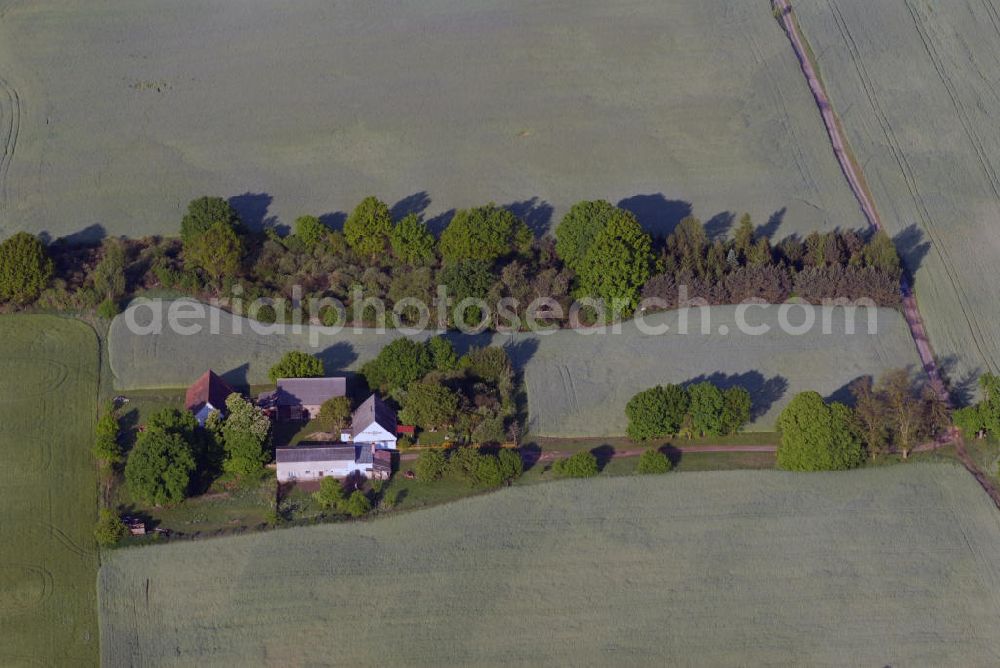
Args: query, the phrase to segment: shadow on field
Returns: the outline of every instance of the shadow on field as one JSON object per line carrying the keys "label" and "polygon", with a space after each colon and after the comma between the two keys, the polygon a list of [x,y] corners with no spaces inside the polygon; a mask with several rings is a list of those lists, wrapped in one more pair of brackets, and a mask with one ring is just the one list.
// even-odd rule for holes
{"label": "shadow on field", "polygon": [[543,236],[549,229],[552,221],[553,207],[547,202],[536,197],[526,200],[509,204],[503,207],[511,212],[525,222],[525,223],[535,236]]}
{"label": "shadow on field", "polygon": [[853,408],[855,401],[851,388],[854,383],[867,376],[859,376],[849,381],[829,395],[823,398],[825,402],[838,402]]}
{"label": "shadow on field", "polygon": [[77,232],[52,240],[51,236],[48,232],[43,231],[38,234],[39,239],[47,246],[51,243],[55,244],[64,245],[68,247],[86,247],[99,246],[103,240],[107,236],[105,227],[97,222],[88,226]]}
{"label": "shadow on field", "polygon": [[450,209],[435,216],[425,221],[428,228],[432,233],[439,236],[448,225],[456,213],[456,209]]}
{"label": "shadow on field", "polygon": [[950,395],[955,407],[965,407],[971,405],[977,399],[978,387],[978,378],[983,372],[980,366],[957,378],[953,377],[959,360],[956,356],[948,356],[939,361],[939,370],[941,375],[948,387]]}
{"label": "shadow on field", "polygon": [[665,236],[671,233],[684,218],[692,215],[692,207],[689,202],[678,200],[669,200],[661,193],[638,195],[620,200],[617,206],[633,213],[640,224],[647,232],[654,236]]}
{"label": "shadow on field", "polygon": [[408,196],[402,199],[391,207],[390,213],[394,222],[397,222],[408,215],[413,214],[420,216],[424,213],[431,203],[431,199],[429,195],[425,190]]}
{"label": "shadow on field", "polygon": [[337,231],[342,231],[345,221],[346,223],[347,215],[345,212],[331,212],[318,216],[321,223],[332,230]]}
{"label": "shadow on field", "polygon": [[[238,214],[242,223],[251,232],[261,232],[267,227],[277,227],[277,218],[266,215],[273,200],[272,196],[266,193],[246,193],[228,198],[229,203]],[[288,227],[282,226],[287,233]]]}
{"label": "shadow on field", "polygon": [[759,226],[756,230],[757,237],[765,236],[771,239],[775,239],[787,211],[787,207],[783,207],[771,215],[766,224]]}
{"label": "shadow on field", "polygon": [[735,214],[727,211],[717,214],[708,220],[704,225],[705,232],[709,240],[722,239],[727,238],[735,218]]}
{"label": "shadow on field", "polygon": [[924,231],[915,224],[913,224],[899,232],[894,238],[893,241],[906,269],[910,275],[914,276],[931,248],[930,242],[924,240]]}
{"label": "shadow on field", "polygon": [[230,387],[235,390],[241,392],[248,392],[250,387],[248,376],[249,368],[249,363],[245,363],[224,372],[220,375]]}
{"label": "shadow on field", "polygon": [[324,349],[317,355],[323,363],[326,375],[342,375],[347,367],[357,360],[358,356],[350,342],[344,341],[340,341]]}
{"label": "shadow on field", "polygon": [[742,387],[750,393],[751,399],[750,419],[755,420],[767,413],[774,404],[782,399],[788,388],[788,383],[787,379],[779,375],[766,379],[759,371],[752,371],[740,374],[726,374],[719,372],[709,375],[704,375],[693,378],[683,383],[685,387],[705,381],[711,382],[723,390],[733,387]]}
{"label": "shadow on field", "polygon": [[604,469],[614,456],[615,452],[614,447],[609,444],[604,444],[591,449],[590,451],[597,461],[598,470],[603,472]]}

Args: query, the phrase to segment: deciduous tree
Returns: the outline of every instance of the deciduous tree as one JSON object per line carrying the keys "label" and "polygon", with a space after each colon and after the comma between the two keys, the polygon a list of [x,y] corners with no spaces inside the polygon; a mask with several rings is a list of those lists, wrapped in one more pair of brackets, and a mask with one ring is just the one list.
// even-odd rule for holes
{"label": "deciduous tree", "polygon": [[666,454],[654,448],[649,448],[640,457],[637,465],[636,472],[640,474],[660,474],[669,472],[672,468],[672,463]]}
{"label": "deciduous tree", "polygon": [[652,244],[649,234],[645,233],[631,214],[612,217],[598,233],[581,263],[578,275],[581,288],[585,294],[602,299],[608,307],[620,307],[623,313],[629,314],[638,304],[640,291],[651,274]]}
{"label": "deciduous tree", "polygon": [[271,424],[269,418],[258,408],[237,393],[233,393],[226,400],[228,415],[223,426],[223,437],[226,456],[223,466],[226,471],[241,476],[252,476],[260,474],[269,457],[266,447],[269,441]]}
{"label": "deciduous tree", "polygon": [[391,230],[390,239],[393,254],[402,261],[411,264],[421,264],[431,262],[434,258],[436,240],[426,225],[417,214],[411,213],[400,220]]}
{"label": "deciduous tree", "polygon": [[325,432],[338,432],[349,425],[352,413],[350,398],[343,396],[328,398],[321,406],[316,418],[319,425]]}
{"label": "deciduous tree", "polygon": [[191,201],[181,223],[181,238],[185,245],[192,240],[219,225],[235,230],[240,227],[240,219],[234,208],[224,199],[220,197],[204,196]]}
{"label": "deciduous tree", "polygon": [[674,385],[653,387],[637,394],[627,403],[626,412],[629,421],[627,433],[634,440],[642,440],[674,434],[678,432],[688,411],[689,399],[687,392],[682,387]]}
{"label": "deciduous tree", "polygon": [[323,363],[318,357],[299,351],[289,351],[284,354],[280,361],[270,368],[269,375],[271,382],[275,382],[280,378],[316,378],[323,377],[325,372]]}
{"label": "deciduous tree", "polygon": [[453,421],[459,405],[459,398],[451,389],[437,382],[425,381],[411,384],[403,401],[403,409],[401,413],[401,418],[404,422],[416,425],[422,429],[433,430],[448,426]]}
{"label": "deciduous tree", "polygon": [[360,256],[373,257],[385,251],[389,242],[389,237],[392,230],[392,221],[389,207],[383,202],[372,195],[362,200],[346,220],[343,230],[346,239],[351,248]]}
{"label": "deciduous tree", "polygon": [[179,434],[155,430],[148,430],[139,434],[135,445],[129,454],[125,469],[126,482],[133,497],[141,501],[155,505],[176,503],[184,499],[187,493],[196,464],[190,445]]}
{"label": "deciduous tree", "polygon": [[508,210],[491,203],[484,206],[458,211],[442,234],[439,243],[440,252],[446,262],[457,262],[463,260],[476,260],[491,263],[502,257],[515,253],[526,253],[530,250],[533,239],[533,235],[525,223]]}
{"label": "deciduous tree", "polygon": [[781,441],[777,453],[777,462],[779,467],[786,470],[803,471],[836,470],[853,468],[861,464],[863,457],[861,443],[853,427],[851,410],[842,404],[834,403],[828,406],[818,393],[809,391],[796,395],[780,415],[778,425],[781,435]]}
{"label": "deciduous tree", "polygon": [[24,305],[34,301],[46,286],[53,272],[53,262],[48,256],[45,247],[38,238],[25,232],[19,232],[0,243],[0,300],[11,301],[19,305]]}
{"label": "deciduous tree", "polygon": [[557,477],[580,478],[592,477],[599,474],[599,469],[597,459],[591,452],[585,451],[581,451],[569,457],[555,461],[552,466],[552,471]]}
{"label": "deciduous tree", "polygon": [[573,205],[560,222],[555,231],[557,256],[569,267],[575,271],[580,269],[585,258],[600,231],[605,227],[612,218],[632,215],[602,199],[594,201],[582,201]]}

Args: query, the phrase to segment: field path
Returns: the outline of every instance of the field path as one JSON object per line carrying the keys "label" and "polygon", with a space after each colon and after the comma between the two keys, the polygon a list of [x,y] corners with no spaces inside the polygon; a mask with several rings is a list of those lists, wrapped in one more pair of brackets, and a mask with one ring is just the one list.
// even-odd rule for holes
{"label": "field path", "polygon": [[[777,445],[700,445],[698,446],[670,446],[682,453],[722,453],[726,452],[739,453],[771,453],[777,450]],[[581,451],[567,451],[545,450],[536,461],[551,461],[561,458],[566,457]],[[615,450],[611,457],[615,459],[640,456],[649,448],[641,447]],[[400,456],[400,461],[414,461],[419,457],[419,453],[407,453]]]}
{"label": "field path", "polygon": [[17,91],[2,78],[0,78],[0,211],[8,206],[7,179],[17,143],[20,121],[20,99]]}
{"label": "field path", "polygon": [[[863,184],[860,166],[856,166],[846,150],[846,143],[824,87],[810,58],[805,43],[791,9],[788,0],[772,0],[780,14],[782,22],[820,111],[836,157],[865,216],[871,225],[878,230],[884,229],[871,198]],[[951,398],[942,376],[925,329],[909,279],[904,275],[901,285],[903,312],[925,371],[933,388],[944,401],[951,405]],[[1000,493],[989,478],[979,468],[966,450],[963,441],[957,431],[952,431],[950,441],[954,443],[960,460],[1000,509]]]}

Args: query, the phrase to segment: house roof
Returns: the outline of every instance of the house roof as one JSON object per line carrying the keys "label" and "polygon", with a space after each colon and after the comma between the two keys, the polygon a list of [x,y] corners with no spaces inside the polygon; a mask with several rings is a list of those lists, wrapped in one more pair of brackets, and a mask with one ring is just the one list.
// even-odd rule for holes
{"label": "house roof", "polygon": [[277,380],[277,388],[272,398],[278,407],[309,405],[320,405],[332,397],[346,396],[346,377],[325,377],[323,378],[294,378]]}
{"label": "house roof", "polygon": [[302,445],[276,448],[276,463],[284,463],[347,461],[357,461],[357,456],[355,446],[351,445],[325,443],[313,445]]}
{"label": "house roof", "polygon": [[186,390],[185,406],[187,410],[195,412],[207,403],[220,410],[224,408],[226,398],[235,391],[220,377],[211,370],[208,370]]}
{"label": "house roof", "polygon": [[390,433],[396,434],[397,421],[395,412],[376,395],[373,394],[355,410],[352,416],[352,423],[351,427],[352,437],[356,436],[373,424],[377,424]]}
{"label": "house roof", "polygon": [[372,447],[368,446],[356,446],[356,462],[362,464],[371,464],[373,461]]}

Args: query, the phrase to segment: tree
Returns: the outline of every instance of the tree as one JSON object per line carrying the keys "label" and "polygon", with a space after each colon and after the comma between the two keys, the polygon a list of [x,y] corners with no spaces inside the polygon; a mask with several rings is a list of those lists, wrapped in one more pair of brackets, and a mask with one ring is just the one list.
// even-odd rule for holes
{"label": "tree", "polygon": [[630,213],[614,216],[597,235],[580,265],[578,276],[582,290],[587,295],[600,298],[610,306],[620,305],[624,313],[629,313],[638,305],[640,290],[651,275],[652,241]]}
{"label": "tree", "polygon": [[236,211],[224,198],[204,196],[191,201],[181,223],[181,237],[185,246],[191,241],[219,225],[236,231],[240,225],[240,220]]}
{"label": "tree", "polygon": [[45,247],[38,238],[25,232],[19,232],[0,243],[0,300],[11,301],[19,305],[24,305],[34,301],[46,286],[53,272],[53,262],[48,256]]}
{"label": "tree", "polygon": [[374,257],[385,251],[389,241],[389,236],[392,230],[392,223],[390,210],[386,203],[373,196],[369,196],[362,200],[346,220],[343,230],[346,239],[351,248],[359,255],[367,257]]}
{"label": "tree", "polygon": [[390,391],[405,390],[413,382],[420,379],[434,368],[433,361],[426,345],[407,338],[398,338],[384,347],[376,357],[363,365],[361,371],[371,389],[380,388]]}
{"label": "tree", "polygon": [[921,405],[913,391],[913,383],[908,369],[897,369],[887,372],[880,380],[878,392],[884,397],[887,422],[892,430],[893,440],[902,455],[905,460],[919,438],[923,435],[921,427]]}
{"label": "tree", "polygon": [[778,422],[781,438],[776,460],[780,469],[797,471],[843,470],[861,465],[863,458],[861,443],[853,427],[851,410],[842,404],[836,403],[827,406],[818,393],[809,391],[796,395],[780,415]]}
{"label": "tree", "polygon": [[520,454],[517,450],[509,448],[501,448],[497,455],[497,459],[501,477],[504,482],[509,482],[520,477],[523,472],[523,461]]}
{"label": "tree", "polygon": [[955,426],[959,428],[961,432],[967,436],[974,436],[977,438],[983,438],[986,432],[986,427],[982,412],[979,404],[974,405],[955,410],[952,414],[952,418]]}
{"label": "tree", "polygon": [[250,476],[259,475],[268,459],[267,445],[269,441],[271,424],[269,418],[258,408],[238,394],[233,392],[226,400],[228,415],[223,426],[223,437],[226,456],[223,466],[226,471],[241,476]]}
{"label": "tree", "polygon": [[[495,277],[490,269],[490,263],[480,260],[468,259],[454,262],[445,266],[439,274],[439,284],[447,289],[448,294],[452,297],[456,306],[467,298],[484,299],[488,296],[489,292],[495,281]],[[466,324],[473,325],[478,324],[483,318],[478,308],[469,308],[463,313]]]}
{"label": "tree", "polygon": [[417,214],[410,214],[404,217],[393,227],[389,237],[393,254],[402,261],[411,264],[420,264],[429,262],[434,259],[436,240],[426,225]]}
{"label": "tree", "polygon": [[882,230],[878,230],[864,248],[863,255],[867,265],[884,271],[891,276],[899,277],[901,269],[901,262],[897,251],[890,237]]}
{"label": "tree", "polygon": [[725,402],[722,391],[711,382],[705,381],[690,386],[687,391],[690,400],[689,409],[692,420],[692,426],[696,434],[700,436],[718,436],[724,432],[723,417]]}
{"label": "tree", "polygon": [[370,501],[366,495],[360,490],[355,490],[343,505],[344,511],[355,518],[360,517],[370,512],[372,506]]}
{"label": "tree", "polygon": [[500,346],[487,346],[480,348],[473,348],[460,360],[459,366],[468,370],[477,378],[494,383],[500,381],[512,372],[512,363],[509,356],[504,348]]}
{"label": "tree", "polygon": [[98,420],[95,432],[95,442],[91,451],[95,458],[107,464],[113,464],[120,463],[123,459],[121,448],[118,441],[119,431],[119,423],[113,405],[109,405]]}
{"label": "tree", "polygon": [[170,433],[158,430],[148,430],[139,434],[135,445],[129,454],[125,469],[125,478],[130,492],[134,498],[153,505],[159,505],[176,503],[184,499],[187,493],[196,465],[190,445],[177,433]]}
{"label": "tree", "polygon": [[636,394],[626,405],[626,414],[629,421],[627,432],[632,440],[643,440],[677,433],[688,411],[689,403],[688,395],[684,388],[674,385],[654,387]]}
{"label": "tree", "polygon": [[475,482],[479,485],[492,488],[500,486],[505,482],[497,456],[480,454],[477,459],[475,474]]}
{"label": "tree", "polygon": [[581,201],[571,207],[555,230],[556,244],[555,248],[558,256],[569,268],[578,271],[597,236],[606,226],[612,218],[632,215],[602,199],[596,201]]}
{"label": "tree", "polygon": [[887,445],[889,435],[889,430],[887,422],[887,410],[883,396],[875,392],[871,377],[866,376],[858,379],[851,384],[850,390],[854,400],[854,416],[856,427],[864,442],[869,454],[874,461]]}
{"label": "tree", "polygon": [[414,465],[414,469],[416,477],[419,481],[432,481],[441,477],[447,469],[448,465],[447,459],[441,450],[435,449],[429,449],[420,453]]}
{"label": "tree", "polygon": [[345,499],[345,492],[342,484],[337,479],[330,477],[324,477],[320,482],[320,489],[312,495],[322,509],[326,510],[331,509],[339,510],[343,506]]}
{"label": "tree", "polygon": [[95,539],[99,546],[104,547],[110,547],[115,545],[129,534],[129,529],[118,515],[109,509],[103,508],[99,510],[99,518],[94,533]]}
{"label": "tree", "polygon": [[126,266],[126,257],[123,243],[116,239],[106,239],[102,246],[103,252],[101,260],[94,269],[93,276],[95,289],[109,302],[116,302],[124,295],[126,288],[125,270]]}
{"label": "tree", "polygon": [[727,435],[739,432],[750,420],[751,404],[751,397],[749,391],[742,387],[730,387],[723,392],[724,405],[722,415],[722,433]]}
{"label": "tree", "polygon": [[345,396],[331,397],[322,404],[316,417],[319,426],[326,432],[338,432],[344,429],[349,425],[352,412],[350,399]]}
{"label": "tree", "polygon": [[423,429],[432,430],[448,426],[453,421],[459,405],[459,399],[455,392],[439,383],[425,381],[411,384],[403,401],[403,409],[401,413],[401,419],[408,424],[413,424]]}
{"label": "tree", "polygon": [[279,362],[270,368],[269,375],[271,382],[276,382],[280,378],[316,378],[323,377],[325,372],[323,363],[318,357],[299,351],[290,351],[285,353]]}
{"label": "tree", "polygon": [[446,262],[457,262],[463,260],[476,260],[491,263],[500,258],[515,253],[525,253],[529,251],[534,238],[529,228],[511,212],[491,203],[484,206],[458,211],[442,234],[439,243],[440,252]]}
{"label": "tree", "polygon": [[295,236],[299,238],[306,247],[313,247],[319,244],[328,237],[330,230],[318,217],[310,215],[305,215],[296,219],[294,224]]}
{"label": "tree", "polygon": [[434,370],[442,372],[449,372],[455,370],[458,365],[458,356],[451,342],[441,336],[435,336],[428,340],[427,345],[431,357]]}
{"label": "tree", "polygon": [[204,271],[217,284],[223,277],[235,275],[239,271],[243,250],[242,243],[235,230],[227,225],[217,224],[204,232],[184,242],[184,257],[195,267]]}
{"label": "tree", "polygon": [[672,464],[667,455],[654,448],[650,448],[643,453],[640,457],[637,465],[636,472],[640,474],[660,474],[669,472],[672,468]]}
{"label": "tree", "polygon": [[596,457],[591,452],[585,451],[581,451],[569,457],[555,461],[552,466],[552,472],[558,477],[581,478],[592,477],[599,474],[599,469]]}
{"label": "tree", "polygon": [[744,261],[747,260],[755,243],[755,229],[749,213],[744,213],[734,234],[733,247],[739,258]]}

